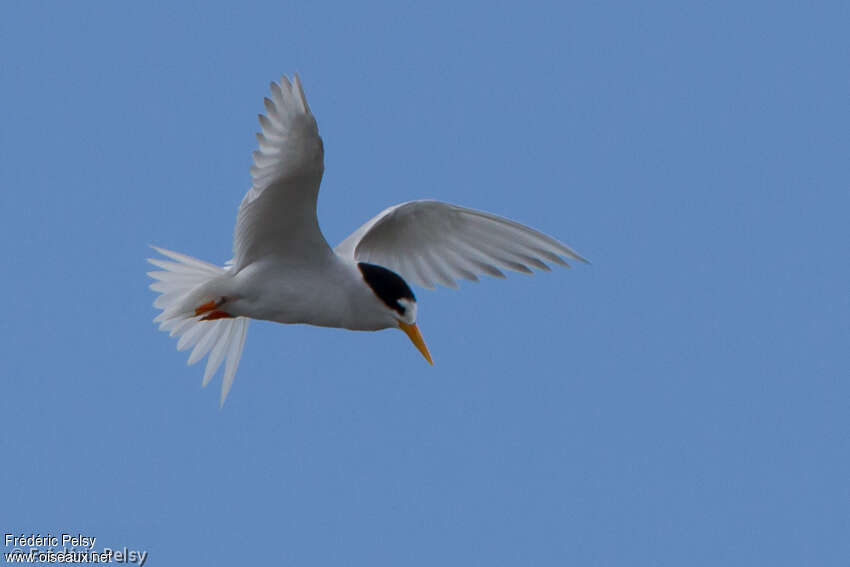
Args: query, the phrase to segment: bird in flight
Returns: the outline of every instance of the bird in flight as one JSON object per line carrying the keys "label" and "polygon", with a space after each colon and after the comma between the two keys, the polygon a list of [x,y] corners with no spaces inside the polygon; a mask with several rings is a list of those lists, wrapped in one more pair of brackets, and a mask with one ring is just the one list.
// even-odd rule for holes
{"label": "bird in flight", "polygon": [[243,349],[249,319],[370,331],[400,328],[430,364],[434,364],[416,322],[417,302],[410,283],[432,289],[436,283],[456,289],[458,278],[475,281],[480,273],[503,278],[502,268],[531,274],[530,267],[549,271],[546,261],[567,267],[564,257],[587,262],[568,246],[527,226],[489,213],[431,200],[409,201],[384,209],[332,249],[319,229],[316,209],[318,192],[324,169],[324,149],[315,118],[309,107],[297,73],[291,81],[284,75],[278,83],[271,83],[271,97],[264,99],[266,114],[259,116],[261,130],[250,170],[253,183],[239,206],[234,234],[233,259],[222,267],[159,247],[153,247],[162,257],[147,260],[160,270],[147,273],[154,281],[149,287],[159,294],[153,305],[162,311],[154,320],[160,329],[178,337],[178,351],[194,347],[187,363],[192,364],[209,355],[202,383],[206,386],[223,362],[225,366],[220,398],[222,406],[231,387]]}

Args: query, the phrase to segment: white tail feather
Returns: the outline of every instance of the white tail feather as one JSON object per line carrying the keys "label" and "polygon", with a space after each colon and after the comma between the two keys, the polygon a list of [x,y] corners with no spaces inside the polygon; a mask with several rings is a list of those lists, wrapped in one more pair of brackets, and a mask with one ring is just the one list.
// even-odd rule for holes
{"label": "white tail feather", "polygon": [[243,317],[218,319],[210,321],[203,321],[191,311],[186,311],[186,301],[192,292],[208,282],[225,274],[227,269],[169,250],[153,247],[160,254],[171,260],[148,258],[148,262],[161,269],[147,274],[156,281],[150,285],[150,289],[161,294],[154,300],[154,306],[163,311],[153,320],[159,324],[159,329],[179,337],[177,349],[181,351],[194,346],[187,363],[191,366],[209,354],[202,384],[207,385],[223,362],[225,362],[224,375],[221,391],[220,404],[224,402],[232,385],[244,345],[249,320]]}

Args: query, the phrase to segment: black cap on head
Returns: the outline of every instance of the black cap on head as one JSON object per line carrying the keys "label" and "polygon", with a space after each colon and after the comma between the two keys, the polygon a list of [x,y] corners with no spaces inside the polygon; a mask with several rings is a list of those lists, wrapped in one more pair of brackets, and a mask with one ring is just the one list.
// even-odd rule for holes
{"label": "black cap on head", "polygon": [[359,262],[358,267],[362,274],[365,281],[381,301],[401,315],[405,314],[406,309],[398,300],[404,298],[415,302],[415,297],[411,289],[408,285],[398,274],[380,266],[363,262]]}

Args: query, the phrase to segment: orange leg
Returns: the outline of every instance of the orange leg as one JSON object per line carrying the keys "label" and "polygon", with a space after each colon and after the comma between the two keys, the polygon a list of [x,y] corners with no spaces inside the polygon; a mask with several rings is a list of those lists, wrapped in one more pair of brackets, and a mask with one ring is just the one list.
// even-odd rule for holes
{"label": "orange leg", "polygon": [[200,320],[214,320],[222,318],[232,317],[232,316],[222,311],[216,310],[228,300],[226,298],[222,298],[217,301],[210,301],[202,305],[195,309],[195,315],[198,316],[206,313],[209,314]]}

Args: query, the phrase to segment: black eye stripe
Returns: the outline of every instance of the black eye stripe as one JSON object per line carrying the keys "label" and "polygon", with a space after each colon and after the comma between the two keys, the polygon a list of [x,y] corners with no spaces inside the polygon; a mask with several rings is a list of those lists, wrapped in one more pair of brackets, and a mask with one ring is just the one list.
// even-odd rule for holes
{"label": "black eye stripe", "polygon": [[380,266],[363,262],[359,262],[358,266],[363,276],[364,280],[369,286],[378,298],[389,307],[402,315],[406,314],[404,306],[400,304],[398,300],[404,298],[415,302],[415,297],[412,291],[406,282],[397,274],[387,269]]}

